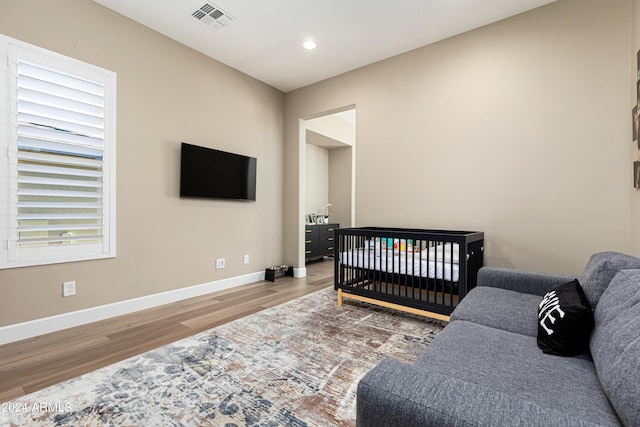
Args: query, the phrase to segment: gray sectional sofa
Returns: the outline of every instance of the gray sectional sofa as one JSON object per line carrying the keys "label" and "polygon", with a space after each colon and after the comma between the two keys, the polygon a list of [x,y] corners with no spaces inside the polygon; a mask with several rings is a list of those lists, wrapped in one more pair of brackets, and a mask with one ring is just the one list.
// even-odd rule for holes
{"label": "gray sectional sofa", "polygon": [[485,267],[480,270],[477,286],[461,302],[451,316],[451,321],[412,366],[388,358],[383,360],[360,380],[357,393],[357,426],[640,426],[640,259],[615,252],[604,252],[592,256],[579,280],[593,311],[595,324],[589,344],[590,352],[572,357],[557,356],[543,353],[537,345],[538,306],[544,294],[575,277]]}

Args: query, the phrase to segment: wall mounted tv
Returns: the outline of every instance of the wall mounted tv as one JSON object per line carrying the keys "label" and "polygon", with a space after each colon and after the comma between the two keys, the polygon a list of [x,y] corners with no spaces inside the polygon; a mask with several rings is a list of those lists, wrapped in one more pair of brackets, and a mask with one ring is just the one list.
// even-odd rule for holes
{"label": "wall mounted tv", "polygon": [[180,197],[209,198],[215,199],[256,200],[256,175],[257,159],[245,156],[190,144],[182,143],[181,148]]}

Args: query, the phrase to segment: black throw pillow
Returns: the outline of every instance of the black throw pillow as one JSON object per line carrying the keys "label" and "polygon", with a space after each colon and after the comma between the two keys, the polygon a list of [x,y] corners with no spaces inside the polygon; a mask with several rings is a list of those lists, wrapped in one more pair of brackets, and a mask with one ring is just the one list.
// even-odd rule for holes
{"label": "black throw pillow", "polygon": [[545,295],[539,305],[538,315],[538,325],[537,344],[544,353],[562,356],[574,356],[588,351],[590,338],[594,323],[593,315],[590,305],[577,279],[557,286]]}

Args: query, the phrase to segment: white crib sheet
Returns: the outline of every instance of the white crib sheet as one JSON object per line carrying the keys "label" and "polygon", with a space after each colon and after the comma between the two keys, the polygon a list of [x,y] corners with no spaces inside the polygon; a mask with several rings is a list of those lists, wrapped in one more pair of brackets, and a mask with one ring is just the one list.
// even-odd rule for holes
{"label": "white crib sheet", "polygon": [[458,282],[458,264],[442,258],[434,259],[422,259],[420,253],[384,251],[380,252],[360,248],[352,251],[342,252],[340,255],[340,263],[346,266],[370,269],[383,272],[392,272],[398,274],[409,274],[415,276]]}

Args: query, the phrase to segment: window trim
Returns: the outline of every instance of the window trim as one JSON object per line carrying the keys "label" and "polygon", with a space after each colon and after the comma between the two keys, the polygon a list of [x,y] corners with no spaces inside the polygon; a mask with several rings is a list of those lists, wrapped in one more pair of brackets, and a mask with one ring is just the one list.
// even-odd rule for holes
{"label": "window trim", "polygon": [[[0,34],[0,53],[5,59],[0,66],[0,129],[7,130],[0,133],[0,168],[7,173],[0,172],[0,269],[52,264],[110,258],[116,257],[116,73],[6,36]],[[17,62],[18,58],[104,84],[104,138],[103,161],[103,243],[51,246],[17,249],[17,167],[18,163],[17,128],[18,119],[17,108]]]}

